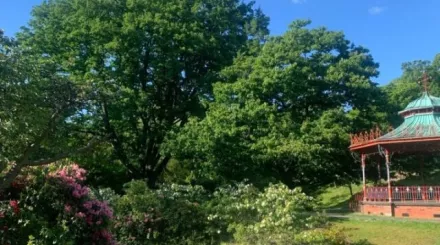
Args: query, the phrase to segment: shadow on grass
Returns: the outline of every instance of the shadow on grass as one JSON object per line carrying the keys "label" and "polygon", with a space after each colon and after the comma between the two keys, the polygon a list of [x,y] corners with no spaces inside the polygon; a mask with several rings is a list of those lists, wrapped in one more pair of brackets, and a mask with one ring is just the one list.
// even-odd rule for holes
{"label": "shadow on grass", "polygon": [[363,239],[361,240],[356,242],[352,242],[351,245],[376,245],[372,243],[365,239]]}
{"label": "shadow on grass", "polygon": [[343,198],[346,199],[341,201],[341,196],[334,196],[329,199],[329,201],[334,204],[326,206],[326,210],[344,210],[349,211],[349,207],[350,197],[347,198],[349,199]]}
{"label": "shadow on grass", "polygon": [[[370,242],[366,239],[360,239],[362,240],[354,241],[350,241],[349,245],[375,245],[375,244]],[[348,220],[345,218],[333,217],[329,217],[329,219],[333,224],[342,223],[346,222]],[[361,229],[359,228],[344,228],[343,227],[342,232],[346,234],[351,232],[349,231],[355,231]]]}

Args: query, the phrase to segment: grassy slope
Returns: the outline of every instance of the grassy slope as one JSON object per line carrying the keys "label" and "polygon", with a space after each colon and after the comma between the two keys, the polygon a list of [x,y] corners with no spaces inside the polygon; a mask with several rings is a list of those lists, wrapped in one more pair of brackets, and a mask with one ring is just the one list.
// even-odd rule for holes
{"label": "grassy slope", "polygon": [[[317,197],[322,208],[335,210],[342,209],[346,209],[350,198],[350,194],[349,190],[347,186],[330,186],[322,189]],[[403,186],[412,185],[416,186],[421,185],[440,185],[440,169],[436,169],[427,173],[423,181],[420,176],[414,176],[403,178],[397,181],[392,183],[393,186]],[[352,185],[353,193],[361,192],[363,186],[360,184],[358,185]],[[382,184],[385,185],[386,184],[385,180],[382,180]],[[374,185],[373,183],[369,183],[366,185]]]}
{"label": "grassy slope", "polygon": [[[323,209],[334,210],[346,210],[348,207],[348,201],[350,198],[350,194],[349,190],[347,186],[340,186],[336,187],[328,187],[322,190],[320,194],[317,197],[318,200],[320,205]],[[353,191],[353,193],[356,193],[362,190],[362,186],[360,185],[352,185]]]}

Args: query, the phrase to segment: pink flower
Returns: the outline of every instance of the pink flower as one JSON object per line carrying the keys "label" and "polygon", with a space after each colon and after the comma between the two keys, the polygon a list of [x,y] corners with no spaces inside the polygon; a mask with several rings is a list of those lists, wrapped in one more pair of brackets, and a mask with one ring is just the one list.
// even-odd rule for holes
{"label": "pink flower", "polygon": [[10,206],[12,207],[15,214],[18,214],[20,211],[18,204],[18,201],[16,200],[11,200],[10,202]]}
{"label": "pink flower", "polygon": [[83,212],[79,212],[74,215],[79,218],[84,218],[86,216]]}
{"label": "pink flower", "polygon": [[70,185],[75,183],[84,181],[86,178],[86,170],[85,170],[81,168],[76,164],[71,165],[63,167],[54,173],[49,174],[49,177],[54,178],[61,180],[64,184]]}
{"label": "pink flower", "polygon": [[87,196],[89,193],[89,189],[86,187],[76,183],[74,183],[69,186],[72,188],[72,196],[79,199],[80,198]]}
{"label": "pink flower", "polygon": [[72,208],[69,204],[65,204],[64,207],[64,209],[66,213],[70,213]]}
{"label": "pink flower", "polygon": [[113,212],[106,202],[102,202],[98,200],[92,200],[85,202],[83,205],[83,207],[87,209],[87,212],[93,215],[100,216],[104,216],[108,218],[112,218],[113,216]]}
{"label": "pink flower", "polygon": [[93,217],[91,215],[87,215],[89,216],[86,216],[86,221],[88,225],[92,225],[93,223]]}
{"label": "pink flower", "polygon": [[105,230],[96,231],[93,235],[92,237],[93,241],[103,241],[107,243],[105,244],[109,244],[111,245],[116,244],[112,237],[112,234],[106,230],[104,229]]}

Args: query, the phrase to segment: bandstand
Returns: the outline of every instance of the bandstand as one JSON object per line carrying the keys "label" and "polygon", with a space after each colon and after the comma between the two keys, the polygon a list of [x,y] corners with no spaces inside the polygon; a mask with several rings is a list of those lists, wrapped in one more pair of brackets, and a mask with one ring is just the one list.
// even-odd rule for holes
{"label": "bandstand", "polygon": [[[362,169],[363,187],[363,191],[355,195],[350,202],[350,207],[354,210],[366,214],[416,218],[440,219],[440,186],[396,186],[391,183],[390,176],[390,169],[392,166],[390,157],[395,153],[424,154],[435,152],[440,152],[440,98],[429,95],[425,85],[425,90],[421,97],[409,103],[407,108],[397,113],[404,118],[404,122],[398,127],[390,130],[384,134],[378,129],[377,129],[351,136],[351,141],[350,150],[359,155]],[[386,168],[386,175],[387,185],[383,186],[366,186],[365,168],[367,161],[372,155],[383,156]]]}

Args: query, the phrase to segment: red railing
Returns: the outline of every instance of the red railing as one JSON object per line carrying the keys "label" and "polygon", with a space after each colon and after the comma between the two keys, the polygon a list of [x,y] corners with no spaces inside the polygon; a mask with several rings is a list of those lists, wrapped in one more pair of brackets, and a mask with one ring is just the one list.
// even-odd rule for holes
{"label": "red railing", "polygon": [[[424,202],[431,202],[440,203],[440,186],[391,186],[391,196],[393,202],[404,202],[402,203],[411,202],[417,203]],[[377,186],[375,187],[366,187],[365,201],[374,202],[389,202],[388,193],[388,186]],[[364,196],[362,191],[352,196],[349,202],[349,208],[353,211],[360,211],[360,203],[364,200]]]}
{"label": "red railing", "polygon": [[378,186],[376,187],[366,187],[366,190],[365,201],[369,201],[384,202],[388,201],[388,187],[386,186]]}

